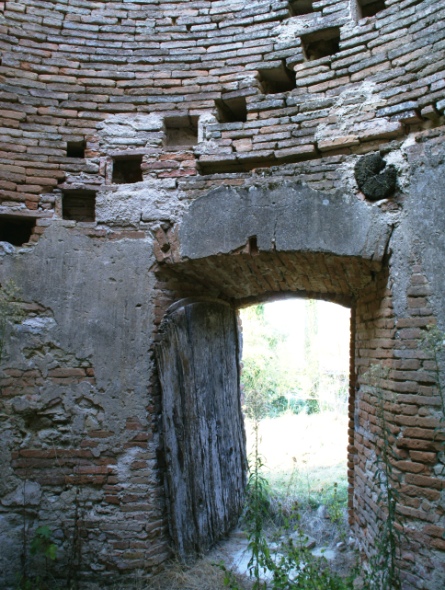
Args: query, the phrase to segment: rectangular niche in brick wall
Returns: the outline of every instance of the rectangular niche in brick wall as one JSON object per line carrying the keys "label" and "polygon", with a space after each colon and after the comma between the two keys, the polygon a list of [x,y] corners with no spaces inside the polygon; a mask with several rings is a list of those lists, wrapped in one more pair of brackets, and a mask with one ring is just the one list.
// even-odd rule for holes
{"label": "rectangular niche in brick wall", "polygon": [[36,220],[32,218],[25,218],[14,216],[2,216],[0,218],[0,241],[9,243],[15,246],[21,246],[29,241],[34,229]]}
{"label": "rectangular niche in brick wall", "polygon": [[371,17],[375,15],[382,10],[386,8],[384,0],[358,0],[358,15],[362,18],[367,17]]}
{"label": "rectangular niche in brick wall", "polygon": [[84,158],[85,156],[85,141],[70,141],[68,142],[67,143],[67,157],[74,158]]}
{"label": "rectangular niche in brick wall", "polygon": [[291,16],[299,16],[307,14],[314,12],[313,4],[313,0],[294,0],[289,2],[289,11]]}
{"label": "rectangular niche in brick wall", "polygon": [[115,184],[126,184],[140,182],[143,180],[141,165],[142,165],[142,155],[129,155],[127,156],[120,156],[113,158],[112,183]]}
{"label": "rectangular niche in brick wall", "polygon": [[247,106],[245,97],[239,97],[227,99],[223,97],[214,101],[218,112],[218,120],[221,122],[246,122],[247,118]]}
{"label": "rectangular niche in brick wall", "polygon": [[283,61],[280,66],[267,69],[266,68],[259,70],[260,83],[264,94],[274,94],[291,91],[296,88],[295,71],[288,69]]}
{"label": "rectangular niche in brick wall", "polygon": [[340,40],[340,31],[338,27],[334,27],[325,29],[306,35],[302,35],[301,38],[305,58],[310,61],[330,56],[338,53]]}
{"label": "rectangular niche in brick wall", "polygon": [[84,222],[95,222],[95,210],[96,192],[89,190],[64,190],[62,198],[62,215],[63,219]]}
{"label": "rectangular niche in brick wall", "polygon": [[165,129],[165,149],[173,151],[193,148],[198,142],[198,116],[179,116],[177,117],[167,117],[164,119]]}

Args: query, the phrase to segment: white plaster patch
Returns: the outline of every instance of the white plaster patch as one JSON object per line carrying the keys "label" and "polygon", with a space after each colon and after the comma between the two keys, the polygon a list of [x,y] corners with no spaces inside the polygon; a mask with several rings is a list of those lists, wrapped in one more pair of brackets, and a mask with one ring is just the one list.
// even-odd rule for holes
{"label": "white plaster patch", "polygon": [[121,185],[105,186],[98,192],[96,199],[96,220],[101,223],[137,226],[140,221],[165,221],[176,222],[183,207],[180,197],[182,193],[178,191],[170,191],[164,188],[162,180],[148,179],[138,183]]}
{"label": "white plaster patch", "polygon": [[40,485],[36,482],[25,480],[12,492],[3,498],[2,505],[7,506],[27,506],[31,505],[36,506],[40,504],[42,494]]}
{"label": "white plaster patch", "polygon": [[162,129],[163,125],[163,120],[161,116],[157,114],[139,114],[132,116],[118,114],[120,115],[114,115],[99,123],[97,127],[103,136],[118,136],[126,135],[130,130],[135,131],[158,131]]}
{"label": "white plaster patch", "polygon": [[390,152],[383,157],[388,166],[391,164],[395,166],[397,170],[397,182],[400,189],[404,190],[408,190],[410,185],[410,168],[408,160],[408,151],[410,147],[416,143],[414,137],[408,137],[401,146],[399,150],[395,150]]}
{"label": "white plaster patch", "polygon": [[234,152],[232,146],[222,146],[215,141],[211,140],[202,142],[198,147],[195,148],[195,154],[201,155],[205,154],[209,155],[214,154],[225,154]]}
{"label": "white plaster patch", "polygon": [[299,15],[298,17],[286,19],[283,23],[277,26],[273,31],[276,36],[278,42],[285,42],[295,38],[303,34],[306,34],[318,29],[323,22],[321,13],[315,12],[304,15]]}
{"label": "white plaster patch", "polygon": [[[376,86],[373,82],[365,81],[357,88],[353,88],[347,89],[339,95],[330,110],[330,115],[334,117],[334,123],[320,123],[317,127],[315,134],[315,140],[318,141],[329,139],[330,140],[346,135],[355,134],[359,135],[362,132],[367,130],[368,122],[366,121],[360,123],[360,119],[363,111],[376,108],[385,103],[376,90]],[[387,119],[374,119],[372,122],[372,129],[377,131],[381,127],[382,132],[388,124]]]}
{"label": "white plaster patch", "polygon": [[339,165],[339,173],[341,180],[341,185],[344,194],[354,194],[359,190],[355,179],[354,170],[355,165],[356,161],[349,159],[347,161],[343,162]]}
{"label": "white plaster patch", "polygon": [[0,242],[0,256],[4,256],[6,254],[12,254],[16,251],[15,250],[14,246],[7,242]]}
{"label": "white plaster patch", "polygon": [[109,155],[114,152],[121,153],[132,151],[133,153],[137,150],[144,150],[148,148],[152,150],[160,149],[163,141],[163,118],[157,114],[150,114],[124,115],[120,114],[111,116],[97,125],[99,137],[99,145],[102,153]]}
{"label": "white plaster patch", "polygon": [[132,464],[137,458],[138,454],[140,453],[140,449],[136,448],[129,448],[126,452],[119,456],[118,460],[116,465],[111,467],[115,468],[119,479],[120,483],[124,485],[129,480],[131,476],[130,472],[130,468]]}
{"label": "white plaster patch", "polygon": [[21,325],[25,330],[34,334],[41,334],[52,329],[57,325],[54,319],[50,317],[37,317],[35,318],[29,318],[23,321]]}
{"label": "white plaster patch", "polygon": [[205,113],[199,117],[198,124],[198,143],[205,141],[206,137],[206,131],[208,125],[217,123],[217,119],[213,114],[209,113]]}

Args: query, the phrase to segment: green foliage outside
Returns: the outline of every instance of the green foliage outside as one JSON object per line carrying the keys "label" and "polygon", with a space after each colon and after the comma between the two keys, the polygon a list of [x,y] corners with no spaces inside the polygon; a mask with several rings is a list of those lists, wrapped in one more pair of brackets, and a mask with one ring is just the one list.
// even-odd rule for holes
{"label": "green foliage outside", "polygon": [[[288,333],[280,330],[267,320],[264,303],[241,311],[243,331],[243,367],[241,377],[244,399],[244,411],[247,419],[252,423],[258,434],[260,420],[287,415],[312,415],[327,411],[346,415],[348,392],[346,371],[341,369],[335,374],[320,371],[319,352],[317,348],[319,325],[317,302],[310,300],[305,302],[304,343],[304,362],[297,357],[299,351],[292,350]],[[268,476],[274,491],[272,505],[286,505],[297,499],[304,507],[315,508],[321,505],[329,506],[335,493],[336,502],[346,506],[347,496],[346,466],[335,469],[314,469],[310,467],[311,458],[309,448],[304,456],[293,457],[292,470],[285,473],[272,469]],[[271,451],[262,448],[266,461]],[[308,419],[306,427],[313,429]],[[303,427],[300,421],[296,427]],[[340,477],[335,476],[340,472]]]}
{"label": "green foliage outside", "polygon": [[318,321],[316,301],[306,301],[305,350],[304,366],[293,354],[288,341],[288,334],[278,329],[266,319],[264,303],[241,311],[243,330],[243,367],[241,379],[246,406],[250,406],[250,399],[253,395],[262,397],[264,418],[278,416],[286,412],[297,414],[303,412],[310,414],[325,410],[345,410],[347,402],[347,376],[345,371],[320,371],[317,346]]}
{"label": "green foliage outside", "polygon": [[[321,374],[317,346],[318,320],[316,302],[308,300],[305,304],[304,353],[304,364],[294,356],[298,353],[289,346],[288,334],[279,330],[267,320],[264,304],[241,311],[243,330],[243,368],[241,377],[247,428],[254,431],[253,457],[250,461],[257,467],[254,471],[258,480],[258,455],[262,454],[261,476],[266,478],[269,492],[268,525],[282,527],[289,517],[294,524],[300,519],[300,526],[315,518],[319,508],[323,507],[330,522],[336,524],[337,531],[329,533],[331,542],[344,540],[346,536],[345,516],[348,494],[348,486],[346,476],[346,452],[339,456],[337,465],[318,467],[312,464],[311,446],[315,437],[318,452],[324,453],[322,448],[325,431],[318,435],[315,429],[326,422],[320,422],[321,412],[328,412],[327,422],[331,423],[337,415],[346,415],[347,397],[347,376],[345,371],[340,371],[336,374]],[[280,422],[286,414],[299,431],[299,438],[305,434],[301,430],[308,429],[307,447],[302,453],[292,448],[292,441],[288,439],[282,454],[292,449],[292,462],[287,471],[277,467],[271,457],[272,450],[260,435],[262,420],[269,419],[285,432]],[[298,506],[298,516],[294,506]]]}
{"label": "green foliage outside", "polygon": [[284,341],[284,335],[266,322],[264,311],[264,305],[257,305],[242,311],[243,333],[243,368],[241,378],[247,408],[255,407],[255,412],[259,411],[258,402],[261,398],[261,415],[256,414],[258,418],[276,415],[289,408],[289,402],[286,394],[296,388],[296,374],[291,366],[283,366],[280,357],[280,349],[279,344]]}

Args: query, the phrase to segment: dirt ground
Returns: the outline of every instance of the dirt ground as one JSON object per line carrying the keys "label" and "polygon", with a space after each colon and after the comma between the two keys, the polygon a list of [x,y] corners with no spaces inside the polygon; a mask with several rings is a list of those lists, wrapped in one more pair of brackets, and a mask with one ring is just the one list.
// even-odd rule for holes
{"label": "dirt ground", "polygon": [[[225,579],[227,571],[231,572],[232,581],[237,583],[239,590],[250,590],[253,584],[248,571],[248,562],[250,558],[250,553],[247,546],[248,542],[246,534],[239,530],[232,533],[229,538],[220,542],[209,554],[190,566],[184,566],[172,561],[168,567],[145,585],[137,586],[142,590],[222,590],[226,588]],[[354,548],[353,540],[348,536],[343,540],[339,540],[338,528],[330,522],[322,510],[317,510],[318,514],[313,515],[311,523],[306,522],[304,526],[310,548],[315,555],[323,555],[327,560],[334,571],[343,576],[347,575],[357,563],[357,553]]]}
{"label": "dirt ground", "polygon": [[[278,418],[262,420],[260,427],[260,452],[265,459],[265,473],[275,487],[281,485],[282,492],[292,496],[291,501],[295,499],[294,494],[308,496],[308,487],[314,492],[325,489],[336,481],[346,480],[347,417],[334,413],[323,413],[312,415],[285,415]],[[161,573],[149,580],[136,580],[134,590],[222,590],[228,587],[224,582],[228,571],[240,590],[250,590],[253,583],[249,577],[248,566],[250,556],[246,534],[239,530],[232,533],[228,539],[222,541],[206,556],[188,567],[171,561]],[[323,555],[329,562],[332,569],[341,575],[346,575],[357,562],[357,554],[347,528],[345,511],[340,511],[335,522],[332,521],[329,509],[323,505],[310,508],[306,500],[300,511],[300,525],[308,539],[309,546],[315,555]],[[267,525],[267,534],[271,540],[277,533],[277,529],[270,521]],[[248,451],[252,451],[251,425],[247,421],[246,426],[248,442]]]}

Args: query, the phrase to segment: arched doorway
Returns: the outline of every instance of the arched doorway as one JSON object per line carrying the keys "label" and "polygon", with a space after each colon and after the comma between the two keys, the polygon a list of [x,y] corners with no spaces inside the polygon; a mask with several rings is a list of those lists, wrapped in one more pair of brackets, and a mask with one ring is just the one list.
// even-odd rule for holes
{"label": "arched doorway", "polygon": [[[281,189],[240,191],[219,189],[193,203],[183,221],[178,240],[173,244],[171,256],[159,266],[157,273],[159,305],[165,312],[169,304],[186,298],[203,297],[221,300],[232,309],[273,298],[293,296],[322,299],[351,307],[351,346],[349,388],[348,467],[350,521],[365,527],[368,509],[356,494],[358,482],[359,497],[366,482],[363,466],[365,459],[364,449],[374,445],[365,432],[356,438],[356,429],[361,411],[356,402],[356,376],[372,362],[374,342],[383,326],[380,321],[390,306],[386,252],[391,230],[383,212],[359,201],[349,202],[341,197],[335,202],[326,199],[320,194],[298,185],[288,185]],[[193,355],[201,374],[212,375],[216,364],[223,366],[223,360],[213,363],[209,358],[204,365],[203,356]],[[171,399],[164,396],[162,414],[169,415]],[[181,327],[190,335],[196,330],[190,325]],[[177,547],[183,542],[175,539],[174,527],[171,523],[171,530]],[[170,505],[175,494],[170,488]],[[357,444],[366,439],[361,448]],[[221,337],[214,335],[215,342]]]}

